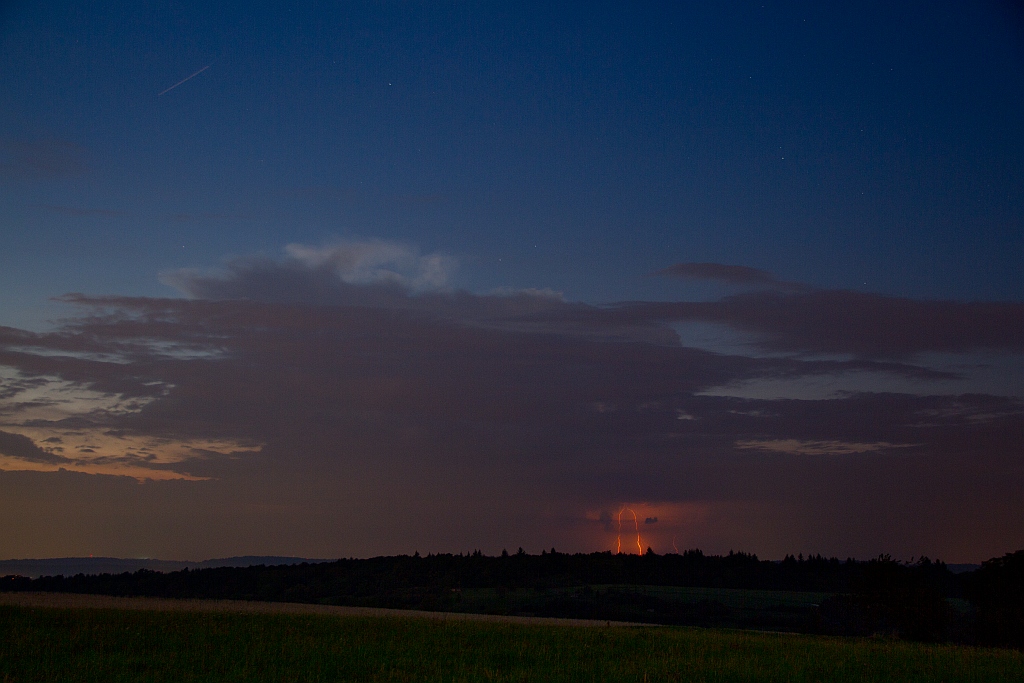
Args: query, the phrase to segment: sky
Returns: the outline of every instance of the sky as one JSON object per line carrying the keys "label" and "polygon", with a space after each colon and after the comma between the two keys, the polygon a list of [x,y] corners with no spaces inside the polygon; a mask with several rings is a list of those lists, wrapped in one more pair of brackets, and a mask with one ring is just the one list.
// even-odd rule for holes
{"label": "sky", "polygon": [[1024,547],[1024,9],[1015,2],[554,3],[486,2],[121,3],[45,1],[0,3],[0,527],[0,558],[100,555],[194,560],[249,554],[334,558],[406,553],[524,550],[752,552],[774,560],[791,553],[976,562]]}

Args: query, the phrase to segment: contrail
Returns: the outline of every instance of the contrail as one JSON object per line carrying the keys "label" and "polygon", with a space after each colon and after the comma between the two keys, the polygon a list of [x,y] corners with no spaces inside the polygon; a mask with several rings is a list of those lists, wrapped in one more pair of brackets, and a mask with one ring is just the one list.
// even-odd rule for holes
{"label": "contrail", "polygon": [[171,86],[158,94],[158,97],[175,88],[179,86],[198,75],[212,66],[212,64],[204,67],[194,73]]}

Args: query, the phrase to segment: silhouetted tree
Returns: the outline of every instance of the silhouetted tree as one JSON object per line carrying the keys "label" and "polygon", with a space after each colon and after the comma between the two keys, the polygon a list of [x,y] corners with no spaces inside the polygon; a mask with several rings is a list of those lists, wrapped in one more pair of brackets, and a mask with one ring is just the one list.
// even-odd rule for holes
{"label": "silhouetted tree", "polygon": [[1024,648],[1024,549],[985,561],[980,568],[966,578],[966,595],[977,606],[976,621],[976,632],[979,643],[983,644]]}

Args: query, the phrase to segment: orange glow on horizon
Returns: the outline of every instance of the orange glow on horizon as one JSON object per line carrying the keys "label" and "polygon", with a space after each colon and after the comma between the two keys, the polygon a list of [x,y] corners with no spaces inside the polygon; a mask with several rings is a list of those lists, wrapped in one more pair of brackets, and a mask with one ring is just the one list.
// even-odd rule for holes
{"label": "orange glow on horizon", "polygon": [[[649,546],[656,553],[681,553],[686,544],[700,538],[702,529],[707,526],[711,505],[703,502],[647,501],[623,503],[621,499],[605,507],[595,506],[585,511],[585,518],[593,532],[592,539],[593,547],[605,549],[616,554],[623,553],[632,554],[631,547],[635,546],[638,553],[643,554]],[[635,532],[636,538],[627,538],[624,545],[622,537],[622,518],[626,516],[627,536]],[[629,514],[634,515],[634,529],[628,529]]]}

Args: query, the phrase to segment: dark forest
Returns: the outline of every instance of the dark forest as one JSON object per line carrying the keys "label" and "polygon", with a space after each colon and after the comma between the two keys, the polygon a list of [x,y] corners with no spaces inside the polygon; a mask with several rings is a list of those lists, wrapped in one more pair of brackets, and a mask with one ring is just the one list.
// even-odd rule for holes
{"label": "dark forest", "polygon": [[884,556],[867,561],[809,556],[770,561],[743,552],[714,557],[693,549],[680,554],[615,555],[611,553],[567,554],[551,549],[536,556],[520,552],[490,557],[478,551],[469,554],[407,555],[292,565],[205,568],[164,573],[148,570],[118,574],[2,578],[4,591],[42,591],[133,596],[278,601],[391,608],[581,618],[680,625],[763,629],[838,635],[890,637],[930,642],[952,642],[1024,648],[1024,550],[988,560],[977,570],[955,575],[944,563],[926,558],[903,563]]}

